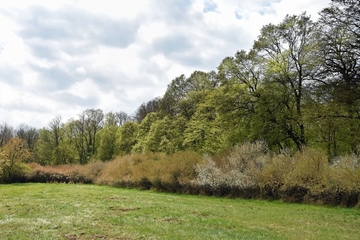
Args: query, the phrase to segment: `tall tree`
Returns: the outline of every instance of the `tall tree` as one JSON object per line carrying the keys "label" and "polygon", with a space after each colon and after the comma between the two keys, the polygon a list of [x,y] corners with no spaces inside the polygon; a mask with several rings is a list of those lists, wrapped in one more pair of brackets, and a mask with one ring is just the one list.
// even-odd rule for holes
{"label": "tall tree", "polygon": [[348,136],[348,140],[343,138],[341,141],[349,144],[352,150],[356,150],[360,139],[359,135],[360,131],[360,33],[360,5],[359,1],[347,0],[334,0],[330,7],[326,8],[320,13],[321,17],[318,22],[321,24],[320,30],[319,44],[321,48],[321,55],[323,59],[323,76],[319,84],[318,91],[322,96],[322,102],[328,104],[327,111],[318,117],[321,119],[327,119],[332,122],[342,122],[343,126],[341,132],[333,132],[333,137],[331,143],[329,141],[328,150],[336,155],[337,151],[335,142],[341,142],[334,136]]}
{"label": "tall tree", "polygon": [[34,161],[42,165],[48,165],[52,164],[52,153],[54,149],[54,147],[52,143],[52,138],[50,130],[46,129],[47,128],[43,128],[39,130],[39,135],[38,139],[35,144],[34,149]]}
{"label": "tall tree", "polygon": [[117,133],[116,144],[117,145],[115,153],[118,155],[124,155],[131,154],[135,145],[137,144],[137,140],[139,124],[136,122],[128,121],[118,129]]}
{"label": "tall tree", "polygon": [[267,69],[267,79],[266,84],[273,90],[277,90],[276,95],[281,96],[277,105],[282,105],[281,111],[286,111],[282,114],[281,119],[270,117],[269,119],[273,124],[281,126],[287,134],[287,137],[291,139],[300,150],[306,143],[306,133],[303,112],[304,101],[307,93],[307,86],[310,85],[318,72],[318,60],[315,56],[314,51],[316,52],[317,45],[316,41],[317,25],[312,22],[308,16],[303,14],[299,16],[286,16],[283,22],[277,25],[270,24],[263,27],[259,38],[254,44],[254,48],[262,57],[266,63]]}
{"label": "tall tree", "polygon": [[98,110],[91,109],[87,109],[89,110],[85,110],[82,114],[82,118],[84,119],[85,128],[87,136],[86,135],[87,143],[88,153],[92,155],[94,155],[96,151],[96,136],[98,131],[103,128],[104,124],[104,115],[102,111],[103,110],[97,109]]}
{"label": "tall tree", "polygon": [[52,135],[53,141],[52,141],[55,147],[59,145],[62,139],[61,128],[61,116],[58,116],[56,117],[47,124],[49,125]]}
{"label": "tall tree", "polygon": [[75,148],[78,155],[79,163],[82,164],[86,164],[88,161],[90,157],[89,152],[90,152],[87,139],[87,135],[85,127],[85,116],[81,114],[78,120],[72,120],[66,125],[69,129],[71,138],[71,141]]}
{"label": "tall tree", "polygon": [[116,149],[116,135],[118,127],[118,123],[116,113],[115,114],[111,112],[106,114],[105,119],[105,124],[103,128],[99,131],[99,136],[100,140],[99,142],[99,146],[97,150],[97,154],[101,161],[106,161],[110,160],[114,157]]}

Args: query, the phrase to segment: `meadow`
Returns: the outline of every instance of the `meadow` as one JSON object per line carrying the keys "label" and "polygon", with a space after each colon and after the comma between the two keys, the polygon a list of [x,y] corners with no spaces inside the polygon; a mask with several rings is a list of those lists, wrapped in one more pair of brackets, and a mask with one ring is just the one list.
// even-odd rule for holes
{"label": "meadow", "polygon": [[18,184],[0,185],[0,239],[357,239],[360,233],[360,210],[356,208],[344,208],[285,203],[278,201],[266,201],[237,199],[165,193],[132,189],[124,189],[107,186],[76,184],[51,184],[29,183],[27,184]]}

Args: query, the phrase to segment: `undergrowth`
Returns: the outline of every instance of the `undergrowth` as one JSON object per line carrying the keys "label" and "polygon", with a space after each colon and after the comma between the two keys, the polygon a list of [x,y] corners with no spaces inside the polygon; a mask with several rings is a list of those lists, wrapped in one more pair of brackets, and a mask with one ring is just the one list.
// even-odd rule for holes
{"label": "undergrowth", "polygon": [[271,153],[263,142],[254,143],[246,143],[235,147],[230,151],[220,157],[214,157],[207,155],[201,156],[194,152],[189,151],[176,153],[171,155],[160,153],[136,154],[120,157],[108,162],[97,161],[84,165],[42,166],[31,162],[22,167],[23,171],[16,174],[7,182],[31,182],[88,183],[121,187],[128,187],[182,193],[235,197],[279,200],[298,203],[310,203],[351,207],[360,205],[360,156],[353,154],[331,159],[322,151],[305,147],[302,152],[293,153],[287,150],[279,154]]}

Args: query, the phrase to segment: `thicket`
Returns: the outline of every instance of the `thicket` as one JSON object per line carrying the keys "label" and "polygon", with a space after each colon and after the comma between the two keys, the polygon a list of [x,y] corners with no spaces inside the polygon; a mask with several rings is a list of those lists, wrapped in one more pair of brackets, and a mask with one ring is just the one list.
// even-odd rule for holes
{"label": "thicket", "polygon": [[351,207],[360,205],[360,155],[351,154],[338,157],[329,162],[329,157],[324,151],[315,149],[305,148],[300,152],[287,151],[277,154],[269,151],[267,145],[263,142],[240,144],[228,152],[216,157],[206,155],[202,156],[192,151],[180,152],[170,155],[161,153],[136,154],[124,156],[108,162],[99,161],[82,165],[42,166],[36,163],[28,163],[25,171],[16,174],[17,178],[12,178],[13,182],[79,183],[88,183],[121,187],[127,187],[180,193],[263,199],[300,203],[310,203]]}

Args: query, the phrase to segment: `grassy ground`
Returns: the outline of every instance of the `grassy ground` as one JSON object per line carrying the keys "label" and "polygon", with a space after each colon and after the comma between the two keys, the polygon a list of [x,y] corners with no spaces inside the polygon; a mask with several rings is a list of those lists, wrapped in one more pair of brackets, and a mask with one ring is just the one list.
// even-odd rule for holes
{"label": "grassy ground", "polygon": [[21,184],[17,185],[0,185],[0,239],[152,239],[358,239],[360,235],[360,209],[354,209],[288,204],[277,202],[272,202],[170,194],[90,185],[42,184]]}

